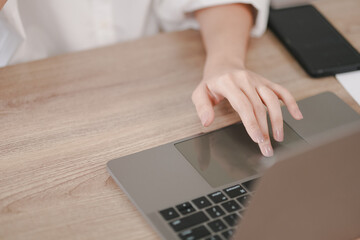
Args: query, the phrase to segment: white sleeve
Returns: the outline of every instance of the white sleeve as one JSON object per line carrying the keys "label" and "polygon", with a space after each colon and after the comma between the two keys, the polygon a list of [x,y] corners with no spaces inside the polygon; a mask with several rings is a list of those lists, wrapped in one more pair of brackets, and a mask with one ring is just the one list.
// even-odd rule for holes
{"label": "white sleeve", "polygon": [[192,13],[197,10],[208,7],[219,5],[229,4],[234,3],[240,3],[249,4],[253,6],[256,12],[255,15],[255,23],[252,29],[251,35],[255,37],[261,36],[266,30],[269,11],[269,0],[175,0],[154,0],[154,9],[157,15],[161,28],[165,31],[173,31],[189,29],[190,28],[195,29],[199,29],[199,26]]}
{"label": "white sleeve", "polygon": [[4,6],[4,7],[0,12],[0,67],[8,65],[10,61],[16,52],[23,41],[24,37],[24,32],[18,10],[17,0],[9,0]]}

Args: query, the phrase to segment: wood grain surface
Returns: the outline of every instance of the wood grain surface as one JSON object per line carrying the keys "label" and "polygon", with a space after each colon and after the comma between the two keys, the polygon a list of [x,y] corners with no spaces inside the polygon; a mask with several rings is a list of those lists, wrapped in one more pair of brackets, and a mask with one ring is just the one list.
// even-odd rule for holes
{"label": "wood grain surface", "polygon": [[[109,160],[202,132],[219,128],[240,120],[226,101],[216,107],[216,119],[213,125],[206,129],[201,126],[190,98],[192,91],[201,79],[205,55],[198,31],[185,31],[160,35],[98,49],[70,54],[33,62],[0,68],[0,239],[155,239],[159,238],[107,173],[105,164]],[[247,62],[249,68],[288,88],[298,100],[325,91],[332,91],[360,113],[360,108],[333,77],[310,79],[269,30],[263,37],[251,41]],[[360,0],[322,0],[315,3],[318,8],[353,45],[356,49],[360,50]]]}

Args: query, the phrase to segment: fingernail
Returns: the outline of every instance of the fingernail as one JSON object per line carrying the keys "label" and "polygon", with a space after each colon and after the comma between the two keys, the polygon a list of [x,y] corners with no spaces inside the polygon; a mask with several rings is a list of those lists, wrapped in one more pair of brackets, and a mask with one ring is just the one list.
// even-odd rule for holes
{"label": "fingernail", "polygon": [[274,139],[279,142],[282,142],[284,140],[284,136],[283,131],[282,129],[276,129],[275,132]]}
{"label": "fingernail", "polygon": [[298,120],[304,119],[303,118],[303,116],[300,110],[297,110],[296,112],[296,116]]}
{"label": "fingernail", "polygon": [[271,145],[266,144],[266,145],[260,147],[261,149],[261,151],[264,156],[269,157],[273,156],[273,150],[271,146]]}
{"label": "fingernail", "polygon": [[255,141],[258,143],[262,143],[266,140],[265,139],[261,131],[258,131],[255,135]]}
{"label": "fingernail", "polygon": [[204,112],[202,113],[200,118],[203,126],[207,126],[206,125],[208,122],[209,117],[209,113],[208,112]]}

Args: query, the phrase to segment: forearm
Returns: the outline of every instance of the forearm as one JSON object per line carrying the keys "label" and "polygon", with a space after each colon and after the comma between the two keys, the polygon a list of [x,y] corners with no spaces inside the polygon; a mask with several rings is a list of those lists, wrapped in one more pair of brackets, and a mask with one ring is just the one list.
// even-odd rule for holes
{"label": "forearm", "polygon": [[209,66],[222,64],[238,66],[244,66],[245,57],[250,33],[253,23],[252,8],[250,5],[240,4],[228,4],[230,5],[225,5],[207,8],[196,11],[195,16],[200,25],[203,41],[206,49],[207,57],[205,71]]}
{"label": "forearm", "polygon": [[2,9],[5,4],[7,0],[0,0],[0,10],[2,10]]}

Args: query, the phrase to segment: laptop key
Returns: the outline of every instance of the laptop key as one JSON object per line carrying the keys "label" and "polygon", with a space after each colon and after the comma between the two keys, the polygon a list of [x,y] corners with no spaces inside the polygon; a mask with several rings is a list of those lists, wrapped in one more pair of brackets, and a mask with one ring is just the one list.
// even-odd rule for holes
{"label": "laptop key", "polygon": [[205,214],[204,212],[198,212],[188,216],[184,217],[173,221],[169,223],[170,225],[176,232],[181,231],[185,229],[190,228],[194,226],[205,222],[209,220],[209,219]]}
{"label": "laptop key", "polygon": [[242,196],[236,199],[239,203],[245,207],[246,207],[249,202],[250,204],[250,200],[251,196],[249,195],[245,195],[243,196]]}
{"label": "laptop key", "polygon": [[224,209],[228,212],[230,213],[231,212],[236,211],[241,209],[240,205],[235,202],[234,200],[231,200],[227,202],[221,204]]}
{"label": "laptop key", "polygon": [[259,178],[255,178],[255,179],[250,180],[244,183],[241,184],[244,186],[245,186],[245,188],[252,192],[256,189],[255,188],[257,181]]}
{"label": "laptop key", "polygon": [[195,211],[194,207],[190,204],[192,203],[186,202],[181,204],[180,204],[176,206],[176,207],[182,215],[185,215]]}
{"label": "laptop key", "polygon": [[180,233],[179,236],[182,240],[194,240],[202,238],[210,235],[210,233],[208,229],[204,226],[200,226],[193,229],[186,230]]}
{"label": "laptop key", "polygon": [[221,239],[218,235],[214,235],[212,236],[205,239],[206,240],[221,240]]}
{"label": "laptop key", "polygon": [[230,198],[234,198],[244,194],[248,192],[243,188],[243,187],[239,185],[235,185],[235,186],[230,187],[223,190]]}
{"label": "laptop key", "polygon": [[201,197],[193,200],[191,201],[200,209],[207,207],[212,205],[210,201],[205,197]]}
{"label": "laptop key", "polygon": [[222,202],[228,200],[228,199],[221,191],[217,191],[217,192],[212,193],[207,196],[215,203],[217,203]]}
{"label": "laptop key", "polygon": [[213,218],[216,218],[221,216],[225,214],[225,212],[218,206],[213,206],[215,207],[211,207],[207,209],[206,208],[207,213]]}
{"label": "laptop key", "polygon": [[160,213],[163,217],[165,220],[169,220],[173,219],[177,217],[179,217],[179,215],[174,208],[170,207],[172,208],[165,209],[161,211],[160,212]]}
{"label": "laptop key", "polygon": [[222,233],[223,237],[226,239],[230,239],[234,233],[234,230],[232,229],[228,229],[230,230],[227,230],[223,232]]}
{"label": "laptop key", "polygon": [[217,232],[225,230],[228,227],[219,219],[214,221],[213,221],[207,224],[212,230],[212,231]]}
{"label": "laptop key", "polygon": [[237,224],[240,219],[240,218],[236,213],[232,213],[234,214],[231,214],[227,216],[226,216],[223,218],[228,225],[232,227],[236,225],[237,225]]}

